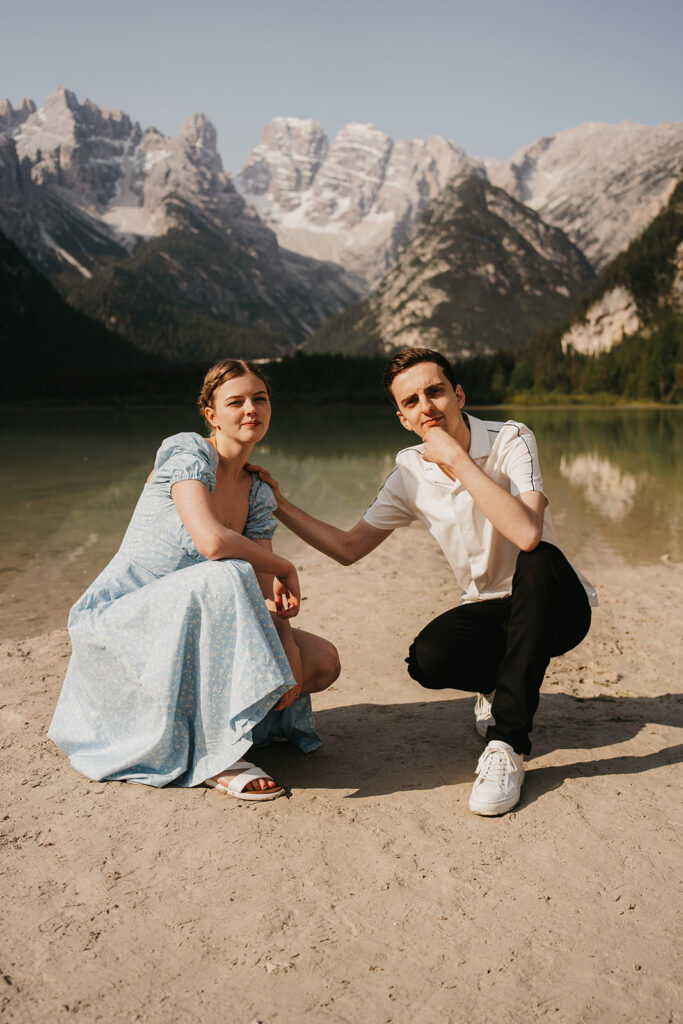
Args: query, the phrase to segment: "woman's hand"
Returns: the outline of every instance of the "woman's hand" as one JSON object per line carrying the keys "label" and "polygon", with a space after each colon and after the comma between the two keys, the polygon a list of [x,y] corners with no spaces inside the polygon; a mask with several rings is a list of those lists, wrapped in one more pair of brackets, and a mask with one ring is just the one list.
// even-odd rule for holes
{"label": "woman's hand", "polygon": [[273,584],[273,594],[277,617],[284,619],[288,619],[298,615],[301,597],[297,571],[292,564],[291,571],[274,577]]}
{"label": "woman's hand", "polygon": [[296,685],[285,692],[275,706],[274,710],[282,710],[290,706],[301,696],[302,690],[302,683],[297,683]]}
{"label": "woman's hand", "polygon": [[277,482],[265,468],[255,464],[247,463],[243,468],[249,472],[254,472],[258,474],[261,480],[262,480],[270,486],[279,505],[281,498],[281,494],[278,482]]}

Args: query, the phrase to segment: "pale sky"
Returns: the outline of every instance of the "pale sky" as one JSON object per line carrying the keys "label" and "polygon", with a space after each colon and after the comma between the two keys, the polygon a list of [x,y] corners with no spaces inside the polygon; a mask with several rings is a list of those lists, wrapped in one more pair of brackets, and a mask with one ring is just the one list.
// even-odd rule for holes
{"label": "pale sky", "polygon": [[187,116],[202,111],[215,123],[223,163],[233,174],[239,170],[269,120],[278,115],[315,118],[331,138],[348,121],[370,122],[396,139],[446,135],[473,156],[505,158],[537,138],[588,121],[618,122],[629,119],[649,124],[683,119],[683,3],[677,0],[439,0],[119,0],[0,0],[0,94],[17,106],[25,95],[40,103],[60,84],[106,108],[120,108],[142,124],[173,135]]}

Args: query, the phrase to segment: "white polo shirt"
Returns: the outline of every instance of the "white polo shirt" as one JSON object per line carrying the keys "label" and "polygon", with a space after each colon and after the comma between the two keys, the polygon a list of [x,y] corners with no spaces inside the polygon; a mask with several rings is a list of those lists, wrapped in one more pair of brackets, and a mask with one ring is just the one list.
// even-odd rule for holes
{"label": "white polo shirt", "polygon": [[[407,526],[416,519],[424,524],[442,549],[463,592],[461,599],[463,603],[506,596],[510,593],[519,549],[492,525],[460,482],[449,478],[437,464],[423,461],[424,444],[402,450],[396,457],[396,469],[390,474],[375,500],[362,517],[372,526],[384,530]],[[534,434],[525,424],[510,420],[503,422],[483,421],[468,414],[471,437],[469,455],[489,477],[514,496],[530,491],[544,492]],[[559,548],[550,513],[546,507],[542,539]],[[592,605],[597,605],[597,595],[589,581],[578,572]]]}

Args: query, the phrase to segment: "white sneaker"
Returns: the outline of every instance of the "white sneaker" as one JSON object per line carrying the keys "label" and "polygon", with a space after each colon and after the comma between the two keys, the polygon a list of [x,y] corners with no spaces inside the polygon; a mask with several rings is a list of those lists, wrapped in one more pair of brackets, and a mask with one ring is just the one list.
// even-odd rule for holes
{"label": "white sneaker", "polygon": [[474,709],[475,719],[475,727],[480,736],[486,737],[488,726],[495,726],[495,720],[491,712],[493,699],[495,691],[490,692],[492,693],[486,694],[478,693]]}
{"label": "white sneaker", "polygon": [[477,775],[470,798],[469,807],[472,812],[485,816],[496,816],[511,810],[519,801],[524,778],[524,764],[523,755],[517,754],[509,744],[498,740],[489,742],[477,765]]}

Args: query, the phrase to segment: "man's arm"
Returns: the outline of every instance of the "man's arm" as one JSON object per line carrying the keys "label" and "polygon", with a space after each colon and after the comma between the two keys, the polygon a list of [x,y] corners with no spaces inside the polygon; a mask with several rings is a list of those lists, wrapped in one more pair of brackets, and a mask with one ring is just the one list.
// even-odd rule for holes
{"label": "man's arm", "polygon": [[264,468],[251,464],[247,468],[258,473],[261,479],[268,483],[272,490],[278,503],[278,507],[274,514],[280,521],[305,542],[341,564],[348,565],[355,563],[375,548],[394,531],[375,528],[362,519],[349,530],[342,530],[310,515],[282,496],[278,484]]}
{"label": "man's arm", "polygon": [[278,510],[274,513],[278,519],[298,536],[310,545],[343,565],[350,565],[359,560],[375,548],[394,531],[377,529],[361,519],[349,530],[342,530],[313,517],[281,496],[278,502]]}
{"label": "man's arm", "polygon": [[486,517],[499,532],[523,551],[532,551],[542,539],[544,513],[547,502],[546,496],[538,491],[530,491],[514,496],[494,481],[479,468],[462,446],[443,429],[435,426],[427,432],[423,457],[427,461],[438,463],[448,474],[460,481]]}

